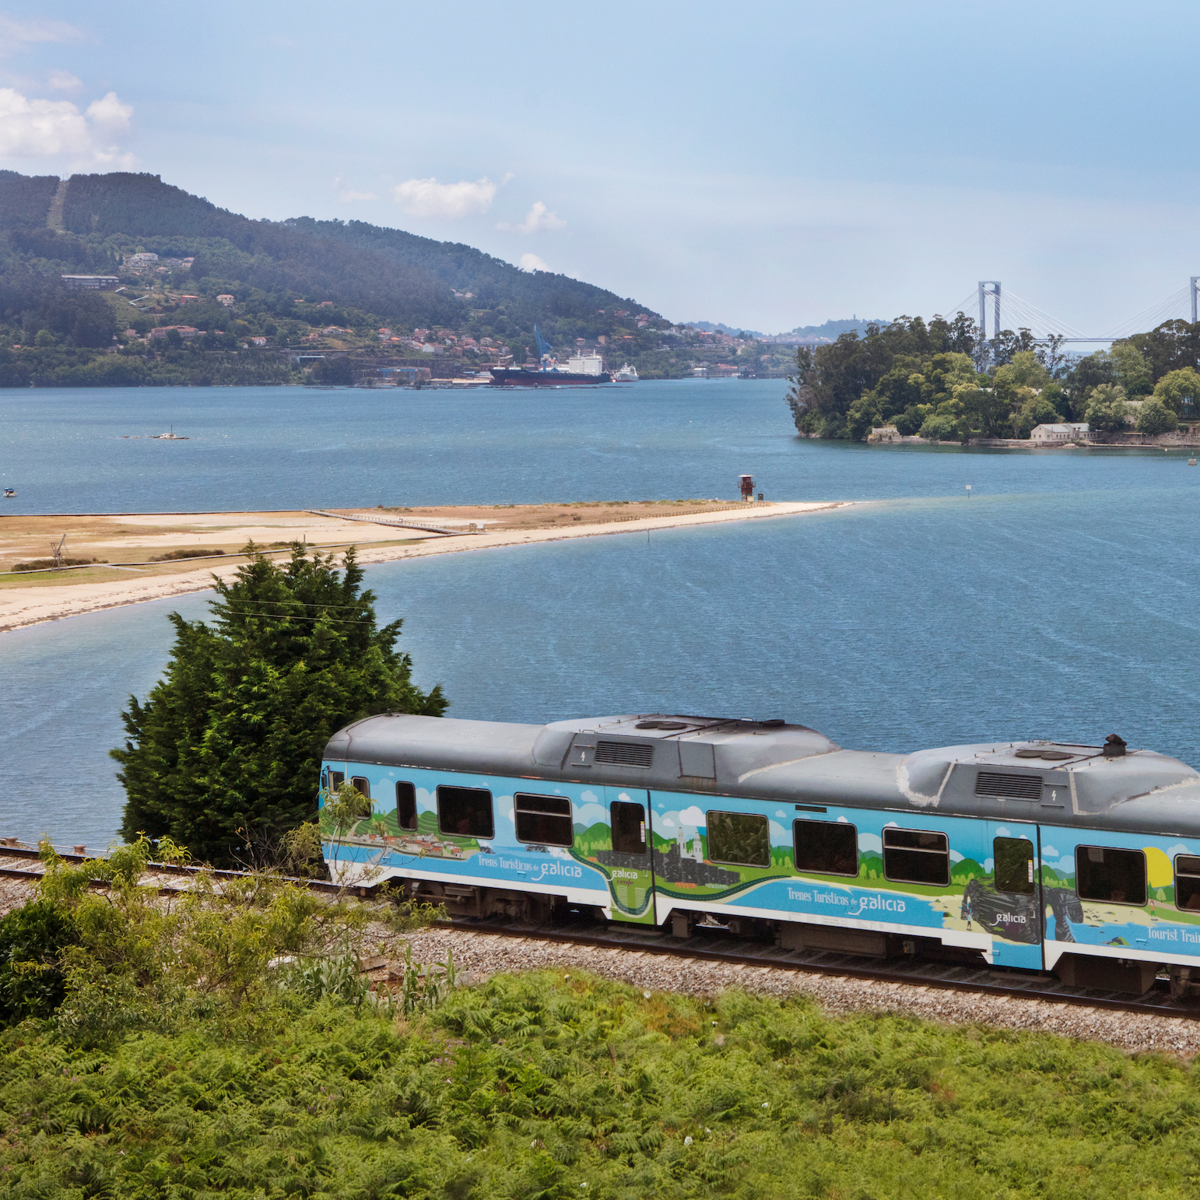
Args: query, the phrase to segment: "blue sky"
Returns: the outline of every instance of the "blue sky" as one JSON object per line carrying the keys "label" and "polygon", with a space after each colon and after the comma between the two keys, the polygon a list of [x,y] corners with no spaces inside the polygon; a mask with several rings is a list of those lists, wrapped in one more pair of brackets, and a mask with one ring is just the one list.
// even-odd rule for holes
{"label": "blue sky", "polygon": [[1088,334],[1105,333],[1181,289],[1200,271],[1200,227],[1193,64],[1200,12],[1193,3],[1038,2],[676,3],[546,4],[277,3],[159,6],[54,2],[0,10],[0,166],[28,173],[141,169],[251,217],[351,217],[478,246],[510,261],[546,266],[632,296],[675,320],[707,319],[774,332],[834,317],[946,311],[987,278]]}

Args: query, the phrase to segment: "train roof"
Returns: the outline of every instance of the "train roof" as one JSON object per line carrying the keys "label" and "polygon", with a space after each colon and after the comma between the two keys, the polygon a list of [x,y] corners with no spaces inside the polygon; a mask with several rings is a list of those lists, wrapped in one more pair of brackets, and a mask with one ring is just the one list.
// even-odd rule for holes
{"label": "train roof", "polygon": [[1179,760],[1147,750],[1120,748],[1114,757],[1102,747],[1043,741],[995,742],[917,751],[908,755],[847,750],[809,727],[775,720],[727,719],[674,714],[621,715],[536,725],[384,714],[353,723],[332,736],[325,751],[327,760],[522,777],[605,786],[741,796],[817,808],[835,806],[930,810],[949,815],[1187,834],[1200,833],[1200,773]]}

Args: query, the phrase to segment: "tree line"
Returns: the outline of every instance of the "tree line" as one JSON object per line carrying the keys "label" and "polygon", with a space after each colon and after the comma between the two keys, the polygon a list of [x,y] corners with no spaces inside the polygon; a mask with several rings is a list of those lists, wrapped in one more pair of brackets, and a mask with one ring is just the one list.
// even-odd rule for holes
{"label": "tree line", "polygon": [[[1039,343],[1028,330],[1005,331],[985,346],[973,319],[959,312],[954,320],[900,317],[886,325],[870,325],[864,334],[849,330],[828,346],[799,349],[787,399],[799,433],[822,438],[866,440],[872,428],[892,424],[900,434],[944,441],[1028,437],[1039,423],[1086,422],[1095,430],[1114,433],[1132,427],[1145,434],[1165,433],[1200,415],[1200,327],[1178,319],[1113,344],[1110,349],[1073,359],[1064,354],[1061,337]],[[982,370],[980,360],[986,350],[987,361]]]}

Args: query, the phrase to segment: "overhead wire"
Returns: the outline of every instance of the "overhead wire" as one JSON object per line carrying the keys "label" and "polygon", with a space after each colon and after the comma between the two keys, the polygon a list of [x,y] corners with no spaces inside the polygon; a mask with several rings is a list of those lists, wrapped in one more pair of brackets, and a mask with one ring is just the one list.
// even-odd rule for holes
{"label": "overhead wire", "polygon": [[1190,286],[1178,290],[1159,303],[1141,312],[1115,328],[1111,336],[1117,338],[1154,328],[1167,320],[1190,316],[1188,309],[1188,302],[1190,298]]}
{"label": "overhead wire", "polygon": [[[1169,319],[1190,319],[1189,303],[1191,290],[1190,285],[1181,289],[1122,323],[1103,336],[1092,338],[1074,326],[1051,315],[1009,290],[1002,289],[1000,299],[1001,329],[1016,330],[1026,327],[1039,341],[1055,335],[1069,340],[1102,342],[1115,340],[1155,328]],[[935,315],[952,320],[960,311],[978,321],[978,291],[974,290],[956,305],[938,310]],[[989,292],[985,298],[985,310],[989,327],[993,318],[995,299]],[[993,339],[997,331],[992,330]]]}

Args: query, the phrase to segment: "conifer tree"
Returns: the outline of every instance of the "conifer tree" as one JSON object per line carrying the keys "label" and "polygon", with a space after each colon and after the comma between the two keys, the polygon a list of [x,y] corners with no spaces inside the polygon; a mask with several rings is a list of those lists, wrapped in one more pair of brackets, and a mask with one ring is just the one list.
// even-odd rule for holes
{"label": "conifer tree", "polygon": [[121,833],[130,842],[141,832],[154,840],[165,835],[187,846],[196,860],[232,866],[245,845],[276,842],[283,834],[315,816],[319,768],[324,747],[331,733],[350,722],[384,710],[440,716],[448,705],[438,685],[425,694],[411,683],[411,658],[395,649],[402,621],[377,628],[373,593],[361,590],[363,573],[349,549],[340,572],[331,556],[309,556],[298,544],[286,565],[273,563],[249,547],[251,558],[231,582],[216,581],[211,624],[169,615],[177,634],[165,674],[142,704],[133,696],[123,717],[128,736],[124,747],[112,750],[127,797]]}

